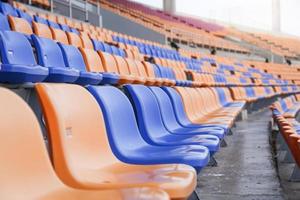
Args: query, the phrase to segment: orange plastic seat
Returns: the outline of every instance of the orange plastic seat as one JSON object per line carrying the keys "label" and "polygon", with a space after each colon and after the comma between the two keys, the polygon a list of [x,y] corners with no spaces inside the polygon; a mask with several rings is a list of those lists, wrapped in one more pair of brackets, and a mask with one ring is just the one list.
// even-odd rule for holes
{"label": "orange plastic seat", "polygon": [[[157,189],[145,188],[136,188],[117,190],[87,190],[73,189],[63,184],[57,176],[52,167],[44,141],[39,124],[34,114],[27,104],[17,95],[7,89],[0,88],[0,96],[1,100],[0,109],[1,109],[0,116],[1,120],[0,129],[0,158],[1,162],[0,169],[0,173],[1,177],[0,182],[0,195],[1,199],[13,200],[21,199],[60,200],[70,199],[83,200],[97,200],[101,199],[106,200],[114,199],[118,200],[125,199],[130,200],[134,199],[136,200],[140,199],[149,200],[156,199],[167,200],[168,196],[165,192]],[[16,121],[18,125],[16,127]]]}
{"label": "orange plastic seat", "polygon": [[133,83],[138,84],[144,84],[146,81],[144,77],[141,77],[140,73],[139,75],[139,71],[137,67],[138,67],[135,62],[135,61],[129,58],[125,58],[128,67],[131,75],[135,77],[135,79]]}
{"label": "orange plastic seat", "polygon": [[66,32],[67,38],[68,38],[68,42],[69,44],[74,46],[77,47],[83,47],[83,45],[81,39],[78,34],[77,34],[70,32]]}
{"label": "orange plastic seat", "polygon": [[51,145],[53,156],[53,161],[57,175],[68,185],[76,188],[97,189],[117,189],[129,187],[138,187],[151,186],[165,190],[169,194],[171,198],[178,199],[187,198],[192,192],[196,185],[196,174],[194,169],[190,166],[179,164],[157,165],[133,165],[120,162],[112,153],[107,135],[103,118],[99,105],[90,93],[83,87],[77,85],[63,84],[40,83],[35,86],[41,103],[46,121],[47,129],[51,139]]}
{"label": "orange plastic seat", "polygon": [[83,45],[83,48],[90,49],[94,49],[93,43],[92,42],[90,38],[87,34],[81,34],[80,37],[81,41]]}
{"label": "orange plastic seat", "polygon": [[58,29],[57,29],[50,27],[50,28],[52,35],[53,39],[64,44],[69,44],[67,35],[66,35],[65,31]]}
{"label": "orange plastic seat", "polygon": [[119,75],[119,80],[118,84],[130,84],[134,82],[135,78],[135,77],[131,75],[128,67],[127,63],[123,57],[115,55],[113,55],[114,58],[117,65],[120,76]]}
{"label": "orange plastic seat", "polygon": [[34,22],[33,20],[32,25],[34,34],[35,34],[40,37],[48,38],[49,39],[53,39],[52,36],[51,30],[50,29],[47,25],[40,23]]}
{"label": "orange plastic seat", "polygon": [[91,72],[105,72],[102,62],[100,58],[100,57],[97,52],[91,49],[79,48],[80,51],[83,57],[88,71]]}
{"label": "orange plastic seat", "polygon": [[29,35],[33,34],[32,28],[31,27],[27,20],[23,19],[24,18],[19,18],[11,16],[8,16],[8,19],[12,30],[18,32],[23,33]]}

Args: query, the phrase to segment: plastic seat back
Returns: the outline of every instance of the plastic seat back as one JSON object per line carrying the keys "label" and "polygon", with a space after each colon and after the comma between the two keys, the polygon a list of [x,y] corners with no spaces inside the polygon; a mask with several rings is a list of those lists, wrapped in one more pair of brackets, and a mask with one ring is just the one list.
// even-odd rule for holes
{"label": "plastic seat back", "polygon": [[50,28],[52,35],[53,39],[64,44],[69,44],[67,35],[66,35],[65,31],[58,29],[57,29],[50,27]]}
{"label": "plastic seat back", "polygon": [[124,75],[130,75],[130,72],[127,64],[124,58],[116,55],[114,55],[115,60],[118,68],[119,74]]}
{"label": "plastic seat back", "polygon": [[147,143],[152,144],[156,137],[164,137],[166,133],[168,133],[163,123],[158,103],[155,96],[147,86],[141,85],[125,85],[124,88],[127,93],[132,101],[133,102],[133,106],[136,112],[138,124],[141,132],[143,136]]}
{"label": "plastic seat back", "polygon": [[102,62],[100,58],[100,57],[97,52],[91,49],[79,48],[80,51],[84,59],[85,63],[86,66],[89,72],[105,72]]}
{"label": "plastic seat back", "polygon": [[18,17],[17,11],[9,4],[4,2],[0,2],[0,10],[2,14],[6,15],[10,15],[14,17]]}
{"label": "plastic seat back", "polygon": [[33,30],[34,34],[35,34],[40,37],[49,38],[47,39],[52,39],[52,34],[50,28],[46,25],[41,23],[33,22],[32,25]]}
{"label": "plastic seat back", "polygon": [[83,45],[80,37],[78,37],[80,36],[76,34],[71,32],[66,32],[69,43],[70,44],[76,47],[83,47]]}
{"label": "plastic seat back", "polygon": [[8,15],[8,19],[10,24],[13,31],[19,32],[29,35],[33,34],[33,32],[31,26],[25,19],[9,16]]}
{"label": "plastic seat back", "polygon": [[86,68],[84,60],[78,48],[75,47],[71,45],[67,45],[60,43],[59,44],[59,45],[63,54],[63,56],[66,66],[72,68],[77,69],[81,71],[87,71]]}
{"label": "plastic seat back", "polygon": [[[93,96],[83,87],[77,85],[65,84],[42,84],[37,84],[36,88],[42,107],[46,122],[48,133],[50,136],[52,146],[53,162],[57,174],[66,184],[77,188],[86,183],[86,177],[89,179],[93,178],[86,174],[84,169],[90,169],[92,166],[94,170],[114,164],[116,159],[111,150],[107,136],[105,126],[100,108]],[[114,175],[99,171],[100,176],[97,176],[97,183],[114,181]],[[80,106],[73,102],[75,101],[80,102]]]}
{"label": "plastic seat back", "polygon": [[37,56],[39,64],[46,67],[65,67],[65,65],[62,53],[57,43],[50,39],[46,38],[41,38],[37,36],[33,35],[32,34],[32,39],[37,52]]}
{"label": "plastic seat back", "polygon": [[51,164],[41,131],[39,124],[33,112],[25,102],[18,96],[12,92],[4,88],[0,88],[0,96],[1,100],[0,109],[1,109],[0,116],[1,120],[0,133],[0,161],[1,159],[0,172],[1,176],[0,183],[1,187],[0,192],[1,199],[37,199],[43,195],[45,195],[45,190],[51,191],[62,185],[56,176]]}
{"label": "plastic seat back", "polygon": [[27,65],[31,66],[36,65],[36,61],[33,53],[31,45],[27,38],[21,33],[10,31],[2,31],[4,32],[0,32],[0,36],[1,38],[0,43],[1,47],[0,49],[1,53],[2,63],[7,64],[14,64]]}
{"label": "plastic seat back", "polygon": [[6,16],[1,13],[0,14],[0,31],[9,31],[10,30],[10,26],[8,22],[7,16]]}
{"label": "plastic seat back", "polygon": [[98,53],[100,57],[105,71],[107,72],[118,73],[118,68],[116,63],[115,60],[112,55],[104,52],[98,51]]}
{"label": "plastic seat back", "polygon": [[88,35],[84,34],[81,34],[80,37],[81,40],[84,48],[90,49],[94,49],[93,44],[91,40]]}
{"label": "plastic seat back", "polygon": [[115,155],[122,161],[126,161],[126,154],[130,154],[130,151],[132,151],[132,145],[127,145],[130,143],[134,144],[136,147],[148,145],[147,144],[140,135],[133,109],[131,104],[128,98],[121,91],[114,87],[110,86],[98,87],[92,86],[88,86],[88,89],[93,95],[98,102],[105,117],[105,122],[111,147]]}

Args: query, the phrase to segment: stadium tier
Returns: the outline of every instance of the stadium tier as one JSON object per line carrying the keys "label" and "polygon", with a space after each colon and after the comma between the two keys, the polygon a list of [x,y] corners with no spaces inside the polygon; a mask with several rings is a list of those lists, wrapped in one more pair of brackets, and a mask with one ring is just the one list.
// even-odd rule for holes
{"label": "stadium tier", "polygon": [[[197,190],[200,175],[209,167],[219,167],[218,160],[214,157],[231,145],[226,143],[227,137],[235,137],[234,130],[238,122],[247,120],[247,114],[259,113],[269,107],[273,115],[273,132],[277,128],[282,138],[281,142],[291,154],[296,165],[290,180],[298,180],[300,176],[300,139],[298,132],[300,126],[297,118],[300,107],[300,66],[220,55],[206,54],[191,48],[172,49],[169,45],[138,38],[47,11],[52,6],[48,0],[35,0],[29,5],[18,2],[8,3],[0,2],[0,55],[1,59],[0,72],[0,199],[68,199],[137,200],[198,199]],[[100,0],[100,6],[114,13],[167,36],[169,41],[178,40],[190,41],[203,47],[220,49],[238,54],[249,54],[250,50],[225,38],[230,34],[263,48],[265,43],[273,41],[272,45],[277,46],[273,51],[288,57],[297,57],[299,47],[289,39],[242,32],[188,17],[178,16],[129,1],[113,0]],[[98,1],[88,1],[94,5]]]}

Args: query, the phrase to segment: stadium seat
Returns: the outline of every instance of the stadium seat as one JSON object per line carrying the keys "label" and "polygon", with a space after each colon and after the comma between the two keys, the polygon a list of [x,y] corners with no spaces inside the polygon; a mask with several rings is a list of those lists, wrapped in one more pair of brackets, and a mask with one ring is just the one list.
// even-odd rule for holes
{"label": "stadium seat", "polygon": [[51,39],[53,39],[52,36],[52,34],[50,28],[46,25],[41,23],[33,22],[32,21],[32,26],[34,34],[40,37]]}
{"label": "stadium seat", "polygon": [[222,128],[225,132],[227,134],[229,130],[229,127],[226,125],[216,124],[210,123],[212,124],[206,123],[204,124],[200,123],[196,123],[190,120],[190,119],[187,114],[187,113],[189,110],[190,109],[185,109],[184,101],[186,101],[186,104],[191,103],[188,98],[184,99],[183,99],[177,91],[173,88],[167,87],[163,87],[163,89],[168,95],[171,100],[176,117],[177,121],[181,126],[186,127],[198,128],[211,127],[215,127]]}
{"label": "stadium seat", "polygon": [[[112,199],[117,200],[138,200],[142,199],[147,200],[157,199],[162,200],[167,200],[168,196],[165,192],[157,189],[145,188],[124,188],[120,190],[85,190],[73,189],[65,185],[57,176],[52,167],[51,163],[42,134],[39,124],[34,114],[26,103],[17,95],[7,89],[0,88],[0,97],[1,101],[0,108],[1,111],[0,116],[1,120],[0,131],[0,160],[6,162],[1,162],[0,169],[1,178],[0,181],[1,186],[0,191],[0,195],[1,199],[54,199],[58,200],[62,199],[95,200],[101,199],[106,200]],[[16,127],[16,121],[18,125]]]}
{"label": "stadium seat", "polygon": [[27,13],[19,9],[16,9],[18,16],[19,17],[25,19],[26,19],[29,24],[32,24],[33,20],[33,18]]}
{"label": "stadium seat", "polygon": [[58,29],[56,29],[52,27],[50,27],[50,28],[52,35],[53,39],[64,44],[69,44],[68,39],[68,38],[65,31]]}
{"label": "stadium seat", "polygon": [[[124,88],[126,92],[129,96],[133,103],[135,110],[137,114],[137,119],[140,129],[140,131],[144,139],[150,144],[154,145],[167,146],[190,145],[202,145],[208,148],[211,154],[213,154],[218,150],[219,146],[219,140],[216,136],[207,134],[206,132],[190,132],[190,135],[186,130],[174,129],[168,130],[171,126],[165,117],[169,113],[161,113],[167,110],[161,110],[155,96],[148,87],[140,85],[125,85]],[[209,132],[217,134],[221,139],[223,136],[222,130],[218,131],[212,132]],[[156,91],[158,96],[159,94],[154,87],[152,91]],[[160,116],[164,114],[164,117]]]}
{"label": "stadium seat", "polygon": [[40,17],[36,15],[34,15],[34,17],[33,17],[35,22],[47,25],[48,27],[48,24],[47,19]]}
{"label": "stadium seat", "polygon": [[110,73],[106,71],[105,70],[100,57],[97,52],[91,49],[79,48],[82,55],[84,59],[87,69],[91,72],[95,72],[102,73],[103,78],[101,83],[104,84],[117,84],[119,79],[119,77],[118,75],[114,73]]}
{"label": "stadium seat", "polygon": [[33,32],[31,26],[25,19],[16,17],[8,16],[8,19],[12,30],[18,32],[25,34],[29,36],[34,33]]}
{"label": "stadium seat", "polygon": [[87,85],[89,84],[94,85],[98,85],[101,81],[103,76],[99,73],[93,72],[88,72],[85,65],[83,58],[78,48],[75,47],[71,45],[65,45],[61,43],[59,43],[59,45],[62,51],[65,63],[67,67],[76,69],[80,71],[80,74],[78,79],[77,79],[75,83],[82,85]]}
{"label": "stadium seat", "polygon": [[[114,153],[119,159],[125,162],[137,164],[150,164],[173,163],[181,163],[191,165],[199,170],[207,164],[209,155],[207,148],[199,145],[169,146],[162,146],[152,145],[146,142],[142,136],[142,134],[138,128],[133,108],[128,98],[119,90],[115,88],[107,86],[108,87],[98,87],[88,86],[88,90],[92,93],[100,105],[103,112],[111,145]],[[131,141],[139,145],[132,145],[128,146],[127,143],[131,143]],[[189,160],[186,156],[194,154]],[[167,154],[160,154],[164,151],[170,152]],[[125,132],[128,137],[122,137]],[[124,142],[124,139],[128,140],[128,142]]]}
{"label": "stadium seat", "polygon": [[74,46],[77,47],[83,47],[83,45],[81,39],[78,34],[70,32],[66,32],[68,38],[69,44]]}
{"label": "stadium seat", "polygon": [[[54,167],[58,176],[62,179],[64,183],[75,188],[96,189],[120,189],[130,187],[138,187],[151,186],[165,190],[173,199],[183,199],[188,197],[193,191],[196,185],[196,176],[195,171],[192,167],[180,164],[156,165],[141,165],[127,164],[119,160],[112,151],[110,146],[111,144],[107,135],[102,113],[100,108],[93,96],[83,87],[77,85],[65,84],[41,83],[36,85],[36,90],[38,94],[45,118],[47,129],[50,136]],[[188,154],[182,158],[190,159],[199,162],[205,154],[205,149],[203,153],[190,153],[196,156],[191,159]],[[137,156],[149,157],[144,154],[140,155],[136,154],[141,152],[130,152]],[[137,145],[130,145],[126,144],[127,148],[137,147]],[[80,105],[75,103],[70,104],[75,101],[80,102]],[[123,127],[122,132],[127,130]],[[121,117],[119,113],[115,115]],[[111,103],[116,102],[110,100]]]}
{"label": "stadium seat", "polygon": [[80,37],[81,40],[83,45],[83,48],[92,49],[94,49],[93,44],[91,40],[88,35],[85,34],[81,34]]}
{"label": "stadium seat", "polygon": [[0,12],[5,15],[10,15],[14,17],[18,17],[17,11],[9,4],[4,2],[0,2]]}
{"label": "stadium seat", "polygon": [[7,31],[11,30],[10,27],[9,23],[8,22],[7,16],[6,16],[1,13],[0,14],[0,31]]}
{"label": "stadium seat", "polygon": [[79,70],[72,68],[66,67],[64,60],[63,55],[57,43],[51,39],[38,37],[39,36],[32,35],[33,44],[34,44],[36,50],[38,61],[39,64],[49,69],[49,75],[46,79],[45,81],[50,82],[61,82],[72,83],[76,81],[79,77],[80,73]]}
{"label": "stadium seat", "polygon": [[0,36],[1,40],[0,43],[0,47],[2,62],[0,70],[0,81],[3,83],[17,83],[36,82],[40,82],[46,79],[48,75],[48,69],[41,66],[37,64],[32,50],[31,44],[23,34],[16,32],[8,31],[0,32]]}

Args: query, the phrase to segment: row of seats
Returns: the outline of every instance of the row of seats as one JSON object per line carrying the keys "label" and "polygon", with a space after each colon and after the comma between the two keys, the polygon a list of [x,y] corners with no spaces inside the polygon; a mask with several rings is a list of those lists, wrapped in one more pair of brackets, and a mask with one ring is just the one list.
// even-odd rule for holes
{"label": "row of seats", "polygon": [[[56,22],[52,22],[41,17],[34,16],[34,20],[25,20],[24,15],[19,18],[9,16],[9,19],[12,29],[16,31],[22,32],[28,35],[34,33],[39,36],[56,40],[64,44],[70,44],[79,47],[100,50],[112,54],[123,57],[125,56],[137,59],[142,60],[141,56],[143,53],[135,55],[131,55],[134,51],[129,51],[126,49],[122,49],[91,38],[91,35],[84,33],[70,32],[60,29],[61,27]],[[278,80],[274,80],[266,74],[259,72],[255,69],[249,67],[249,72],[242,72],[244,77],[236,77],[238,72],[234,72],[234,76],[229,74],[233,72],[229,65],[220,65],[217,71],[215,69],[213,73],[219,73],[217,74],[208,74],[211,70],[207,71],[203,71],[201,66],[201,74],[197,73],[192,73],[192,80],[196,83],[187,82],[186,71],[183,69],[176,69],[172,66],[179,66],[175,64],[175,65],[169,62],[161,62],[165,60],[159,58],[155,58],[155,63],[159,65],[161,64],[166,65],[171,69],[166,68],[166,72],[160,73],[159,78],[163,78],[167,75],[169,79],[179,79],[177,85],[189,85],[200,86],[204,84],[211,86],[238,85],[273,85],[277,84]],[[173,51],[143,44],[132,40],[120,40],[124,38],[118,36],[112,37],[116,40],[119,41],[118,46],[127,47],[127,42],[131,45],[137,45],[140,49],[154,48],[157,52],[167,53],[166,55],[172,56]],[[261,80],[257,79],[251,80],[249,76],[254,76],[254,74],[265,78]],[[181,59],[185,60],[187,67],[191,66],[191,62],[179,56]],[[11,12],[5,12],[4,14],[13,13]],[[9,28],[9,25],[4,26]],[[125,46],[120,44],[125,43]],[[235,68],[240,65],[235,65]],[[239,69],[246,69],[245,67]],[[199,69],[195,68],[198,72]],[[5,22],[5,19],[1,20]],[[231,69],[231,72],[227,71]],[[183,80],[186,83],[182,83]],[[162,65],[159,69],[163,67]]]}
{"label": "row of seats", "polygon": [[[277,139],[279,146],[279,150],[286,152],[285,157],[282,161],[296,163],[295,167],[290,177],[290,181],[299,181],[300,179],[299,173],[300,165],[300,138],[299,134],[300,128],[300,124],[297,119],[300,108],[299,103],[299,94],[296,94],[277,101],[270,106],[272,113],[273,118],[273,122],[278,128],[279,134],[282,136]],[[292,158],[290,160],[289,156],[290,154]]]}
{"label": "row of seats", "polygon": [[[202,91],[197,91],[191,88],[151,87],[140,85],[125,85],[123,89],[128,97],[120,90],[112,86],[88,86],[86,90],[82,86],[57,83],[38,83],[35,88],[39,98],[45,120],[50,143],[51,155],[57,176],[68,186],[79,189],[125,189],[129,187],[156,187],[164,190],[173,198],[177,199],[188,197],[196,186],[196,175],[194,168],[198,172],[208,164],[210,156],[219,150],[220,140],[224,138],[227,128],[222,122],[227,112],[233,119],[243,103],[227,100],[226,90],[209,88]],[[63,186],[55,177],[49,166],[49,160],[42,145],[41,134],[36,120],[27,105],[12,93],[5,89],[1,89],[1,99],[7,104],[2,104],[3,108],[14,110],[19,119],[11,118],[6,118],[7,124],[12,124],[16,120],[22,122],[19,127],[9,126],[0,131],[3,135],[1,142],[7,143],[6,139],[13,140],[15,146],[1,145],[4,150],[1,155],[3,160],[7,160],[6,165],[1,165],[0,170],[7,170],[7,166],[20,162],[25,158],[33,159],[27,156],[34,156],[41,161],[33,166],[16,165],[19,173],[28,173],[29,168],[40,173],[44,180],[51,182],[53,188],[57,184]],[[213,101],[207,109],[220,121],[212,120],[206,124],[197,123],[190,120],[189,115],[181,89],[187,90],[195,98],[203,98],[208,94]],[[24,137],[26,142],[21,147],[22,154],[14,153],[15,159],[7,159],[6,148],[16,146]],[[12,186],[16,187],[15,180],[10,180],[11,184],[7,184],[5,188],[1,188],[1,194],[8,198],[19,193],[9,193]],[[36,187],[40,180],[37,179],[21,187],[21,180],[18,190],[23,191]],[[56,194],[58,198],[72,194],[72,189],[64,194],[49,192],[49,198]],[[149,193],[149,189],[137,189],[134,194]],[[160,196],[165,196],[160,190],[149,194]],[[50,189],[46,187],[39,191],[41,195]],[[221,105],[226,105],[226,109],[220,109]],[[24,176],[16,176],[17,181]],[[26,195],[39,195],[33,192]],[[107,195],[114,192],[107,191]],[[31,154],[33,148],[35,153]]]}
{"label": "row of seats", "polygon": [[[300,100],[295,98],[297,97],[293,95],[288,97],[287,97],[283,99],[277,101],[270,107],[277,112],[285,118],[295,118],[298,113],[300,109],[300,103],[297,101]],[[297,94],[298,98],[299,98],[299,93],[298,96]]]}

